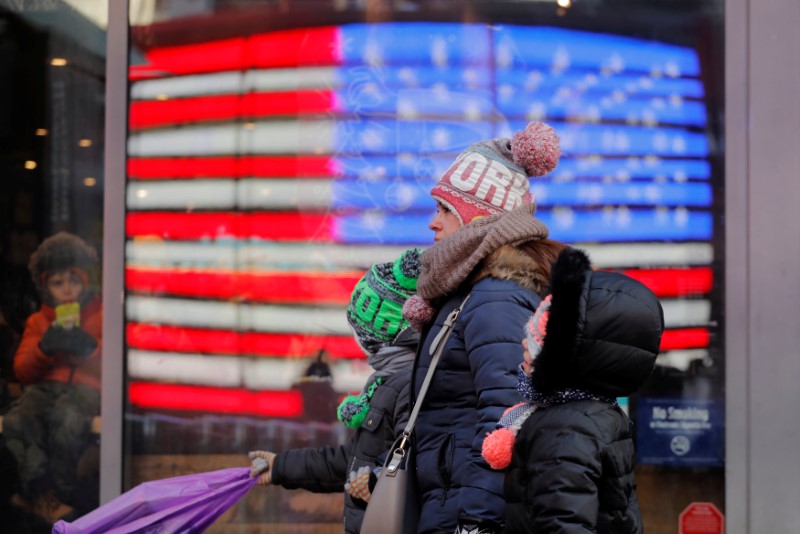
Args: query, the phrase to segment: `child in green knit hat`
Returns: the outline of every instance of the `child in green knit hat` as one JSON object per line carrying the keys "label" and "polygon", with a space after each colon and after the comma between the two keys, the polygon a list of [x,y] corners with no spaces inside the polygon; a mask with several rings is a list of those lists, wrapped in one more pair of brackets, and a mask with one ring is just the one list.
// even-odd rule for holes
{"label": "child in green knit hat", "polygon": [[414,352],[407,350],[412,344],[414,349],[419,336],[402,316],[403,303],[414,294],[420,266],[418,249],[410,249],[394,262],[374,264],[360,280],[353,291],[347,311],[347,318],[358,344],[366,354],[370,365],[375,371],[368,381],[369,386],[359,395],[351,395],[344,400],[337,410],[338,419],[351,428],[359,428],[368,410],[370,399],[384,378],[400,368],[405,368],[409,361],[413,361]]}
{"label": "child in green knit hat", "polygon": [[409,394],[411,371],[420,334],[403,318],[402,309],[406,300],[415,293],[420,269],[420,249],[409,249],[393,262],[379,263],[372,266],[356,285],[347,308],[347,318],[357,342],[367,356],[367,361],[374,371],[359,394],[347,396],[337,409],[337,418],[355,432],[347,442],[337,447],[295,449],[276,453],[265,451],[251,451],[251,476],[258,476],[260,485],[276,484],[289,489],[300,488],[318,492],[345,491],[344,531],[350,533],[359,532],[365,508],[370,496],[370,479],[374,480],[373,470],[380,466],[379,457],[386,452],[403,429],[410,413]]}

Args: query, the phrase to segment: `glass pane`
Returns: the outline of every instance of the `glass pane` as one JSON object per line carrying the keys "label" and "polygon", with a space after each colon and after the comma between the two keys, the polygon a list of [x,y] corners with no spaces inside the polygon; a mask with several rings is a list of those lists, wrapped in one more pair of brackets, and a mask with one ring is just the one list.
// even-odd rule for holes
{"label": "glass pane", "polygon": [[100,368],[102,349],[101,265],[103,234],[103,175],[106,3],[100,0],[77,2],[0,2],[0,177],[0,365],[0,515],[6,532],[48,532],[54,520],[79,516],[98,506],[100,427]]}
{"label": "glass pane", "polygon": [[[687,3],[572,2],[259,2],[166,0],[133,4],[127,203],[127,315],[129,486],[155,478],[246,464],[246,450],[338,445],[349,436],[332,409],[346,394],[359,391],[371,372],[346,323],[344,309],[356,281],[373,262],[393,260],[406,248],[433,244],[428,224],[435,206],[428,192],[459,152],[473,142],[512,135],[530,120],[545,120],[557,129],[564,155],[553,174],[531,181],[539,218],[549,226],[551,237],[587,249],[597,267],[622,272],[645,283],[661,298],[667,324],[655,373],[636,397],[621,399],[636,427],[637,484],[648,532],[675,532],[681,514],[691,502],[710,502],[724,512],[724,361],[722,305],[723,77],[722,0]],[[341,529],[342,496],[268,487],[252,491],[220,524]],[[306,376],[320,360],[329,378]]]}

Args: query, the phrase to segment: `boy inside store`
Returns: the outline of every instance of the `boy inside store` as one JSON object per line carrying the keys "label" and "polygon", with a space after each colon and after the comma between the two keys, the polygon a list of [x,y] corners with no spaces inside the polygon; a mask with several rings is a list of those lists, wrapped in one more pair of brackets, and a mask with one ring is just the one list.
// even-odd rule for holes
{"label": "boy inside store", "polygon": [[24,385],[23,393],[4,417],[3,428],[7,446],[16,460],[20,481],[19,491],[12,496],[12,504],[37,516],[51,524],[60,519],[73,519],[97,506],[99,482],[96,449],[91,442],[93,417],[99,415],[102,338],[102,300],[92,291],[89,276],[97,262],[96,251],[78,236],[62,232],[44,240],[31,256],[29,269],[42,300],[39,310],[27,319],[21,341],[14,357],[14,375]]}

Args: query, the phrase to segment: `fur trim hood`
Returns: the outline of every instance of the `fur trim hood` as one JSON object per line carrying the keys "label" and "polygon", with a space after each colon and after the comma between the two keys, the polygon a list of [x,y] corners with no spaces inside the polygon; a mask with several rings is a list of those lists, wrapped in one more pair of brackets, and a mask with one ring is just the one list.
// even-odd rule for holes
{"label": "fur trim hood", "polygon": [[532,377],[534,386],[540,392],[546,394],[569,388],[583,390],[597,395],[614,397],[629,395],[641,387],[654,368],[664,326],[663,310],[657,298],[646,286],[631,278],[618,273],[591,270],[588,255],[577,249],[567,249],[559,255],[551,274],[552,301],[542,350],[536,358]]}
{"label": "fur trim hood", "polygon": [[548,266],[540,266],[531,256],[519,249],[505,244],[485,258],[470,278],[469,286],[473,286],[481,280],[488,277],[493,277],[497,279],[514,281],[522,287],[543,296],[549,292],[549,281],[547,276]]}

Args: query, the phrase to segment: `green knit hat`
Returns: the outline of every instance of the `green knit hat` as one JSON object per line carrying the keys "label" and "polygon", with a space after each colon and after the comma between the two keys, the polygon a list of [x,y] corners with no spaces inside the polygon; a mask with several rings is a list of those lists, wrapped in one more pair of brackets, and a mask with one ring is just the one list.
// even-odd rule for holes
{"label": "green knit hat", "polygon": [[418,249],[408,249],[394,262],[374,264],[355,286],[347,310],[347,319],[354,332],[358,344],[368,354],[374,354],[383,346],[391,343],[399,333],[409,325],[402,315],[403,302],[415,293],[421,266],[420,258],[422,250]]}

